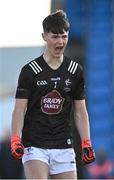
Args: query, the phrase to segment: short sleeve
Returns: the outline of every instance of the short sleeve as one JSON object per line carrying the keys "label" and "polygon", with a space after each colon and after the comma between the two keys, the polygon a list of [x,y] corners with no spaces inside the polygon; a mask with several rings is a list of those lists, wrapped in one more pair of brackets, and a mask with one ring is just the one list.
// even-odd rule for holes
{"label": "short sleeve", "polygon": [[83,69],[81,65],[78,65],[77,74],[76,72],[77,80],[75,91],[73,95],[73,99],[76,100],[80,100],[85,99],[85,87],[84,76]]}
{"label": "short sleeve", "polygon": [[31,93],[31,87],[32,81],[31,83],[32,79],[31,81],[31,75],[29,69],[28,70],[27,66],[24,66],[21,71],[18,79],[18,83],[16,91],[16,93],[15,97],[17,98],[24,99],[28,99]]}

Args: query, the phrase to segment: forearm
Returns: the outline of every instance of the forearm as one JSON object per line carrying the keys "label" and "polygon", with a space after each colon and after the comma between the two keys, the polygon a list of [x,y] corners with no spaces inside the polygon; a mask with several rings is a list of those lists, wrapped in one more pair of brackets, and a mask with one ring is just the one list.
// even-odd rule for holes
{"label": "forearm", "polygon": [[21,159],[24,153],[24,147],[21,140],[21,135],[24,122],[24,118],[26,106],[26,101],[24,100],[16,100],[14,111],[13,110],[12,117],[11,132],[11,153],[14,158],[18,160]]}
{"label": "forearm", "polygon": [[86,116],[81,113],[76,113],[75,118],[76,120],[75,121],[77,129],[80,135],[81,139],[90,139],[90,128],[88,116],[87,114]]}
{"label": "forearm", "polygon": [[14,110],[12,115],[12,119],[11,132],[12,135],[16,135],[20,136],[21,134],[24,122],[24,112],[20,112],[19,110]]}
{"label": "forearm", "polygon": [[23,126],[24,116],[24,115],[23,111],[19,111],[18,109],[14,109],[12,116],[12,120],[11,133],[12,133],[11,136],[11,153],[14,158],[18,160],[21,159],[24,153],[24,147],[21,140],[21,134]]}
{"label": "forearm", "polygon": [[82,103],[81,101],[79,105],[77,102],[78,106],[77,107],[74,115],[76,127],[80,135],[81,139],[90,139],[90,127],[88,113],[86,108],[85,103],[83,100]]}

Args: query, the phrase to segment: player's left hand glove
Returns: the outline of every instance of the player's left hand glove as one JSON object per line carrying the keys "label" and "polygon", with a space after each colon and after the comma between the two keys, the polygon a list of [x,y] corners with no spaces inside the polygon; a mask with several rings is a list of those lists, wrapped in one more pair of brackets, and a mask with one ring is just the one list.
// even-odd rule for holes
{"label": "player's left hand glove", "polygon": [[95,154],[95,153],[92,147],[91,142],[90,140],[82,140],[82,164],[84,165],[94,162],[96,157]]}
{"label": "player's left hand glove", "polygon": [[21,159],[24,153],[24,147],[22,143],[21,144],[21,140],[19,136],[15,135],[14,134],[11,138],[11,153],[14,158],[18,160]]}

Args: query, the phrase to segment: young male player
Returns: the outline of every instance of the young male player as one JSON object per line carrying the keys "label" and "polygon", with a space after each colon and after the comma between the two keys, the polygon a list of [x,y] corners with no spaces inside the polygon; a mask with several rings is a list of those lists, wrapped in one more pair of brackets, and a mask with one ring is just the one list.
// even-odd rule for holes
{"label": "young male player", "polygon": [[11,147],[12,155],[17,159],[22,158],[25,172],[27,179],[47,179],[49,175],[54,179],[76,179],[76,168],[75,155],[72,143],[72,139],[70,131],[70,114],[73,101],[75,113],[74,112],[75,123],[82,140],[82,160],[83,164],[92,163],[95,159],[95,154],[92,148],[90,137],[90,131],[88,115],[85,103],[84,80],[82,67],[74,60],[69,58],[64,55],[64,51],[68,41],[69,23],[66,13],[62,10],[58,10],[45,18],[43,22],[43,27],[44,31],[42,35],[43,38],[46,43],[46,47],[43,54],[39,57],[26,64],[21,70],[18,82],[15,105],[12,117],[12,128]]}

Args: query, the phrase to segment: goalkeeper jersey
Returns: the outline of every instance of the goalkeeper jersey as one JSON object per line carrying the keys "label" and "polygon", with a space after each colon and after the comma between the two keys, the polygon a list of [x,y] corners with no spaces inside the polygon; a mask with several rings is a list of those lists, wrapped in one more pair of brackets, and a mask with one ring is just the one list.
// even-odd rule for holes
{"label": "goalkeeper jersey", "polygon": [[72,104],[73,100],[81,100],[85,98],[84,88],[84,84],[83,71],[81,66],[75,61],[65,56],[64,56],[62,64],[55,70],[50,67],[43,58],[43,54],[41,56],[33,60],[24,66],[21,71],[19,76],[17,89],[16,92],[16,98],[21,99],[28,99],[28,103],[27,108],[24,119],[24,124],[22,132],[22,140],[25,147],[33,146],[41,148],[50,148],[48,149],[55,148],[68,148],[72,147],[72,139],[70,131],[70,113],[72,108]]}

